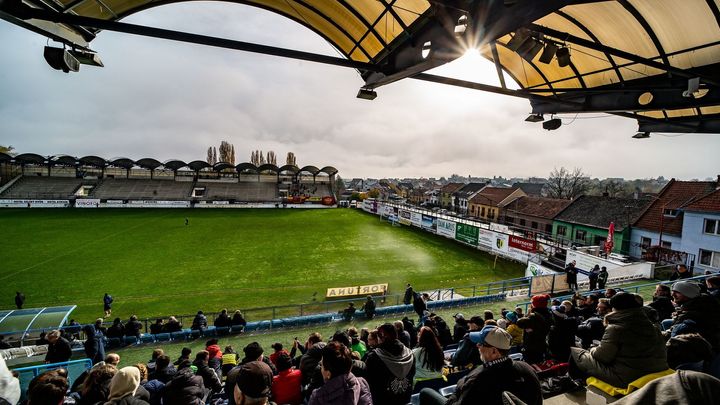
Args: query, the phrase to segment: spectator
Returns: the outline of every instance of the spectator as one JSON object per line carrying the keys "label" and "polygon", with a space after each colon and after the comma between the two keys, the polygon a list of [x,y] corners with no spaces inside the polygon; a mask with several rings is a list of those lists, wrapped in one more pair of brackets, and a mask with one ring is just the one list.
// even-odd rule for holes
{"label": "spectator", "polygon": [[458,347],[451,360],[451,365],[458,368],[473,367],[479,365],[481,361],[479,353],[476,349],[476,345],[470,339],[469,333],[480,330],[484,325],[483,319],[478,316],[472,316],[468,322],[469,332],[463,338],[459,344]]}
{"label": "spectator", "polygon": [[577,276],[576,261],[574,260],[568,264],[565,268],[566,277],[566,281],[570,290],[574,291],[578,291],[577,280]]}
{"label": "spectator", "polygon": [[373,402],[368,384],[363,378],[358,378],[351,373],[352,361],[348,348],[341,343],[335,342],[331,342],[322,350],[322,358],[321,365],[322,373],[325,383],[322,387],[314,391],[311,396],[308,405],[372,405]]}
{"label": "spectator", "polygon": [[444,354],[441,346],[434,332],[429,327],[423,326],[420,330],[418,337],[418,344],[412,351],[415,361],[415,373],[413,383],[414,384],[420,381],[442,378],[442,371],[444,364]]}
{"label": "spectator", "polygon": [[105,336],[107,335],[107,330],[108,329],[103,326],[103,318],[97,318],[94,325],[96,331],[96,335]]}
{"label": "spectator", "polygon": [[277,367],[277,359],[280,354],[284,353],[289,355],[289,353],[283,347],[282,343],[278,342],[275,343],[271,345],[271,349],[272,348],[274,352],[269,356],[270,361]]}
{"label": "spectator", "polygon": [[205,389],[202,378],[194,373],[190,367],[190,362],[187,360],[180,364],[176,373],[170,381],[166,385],[162,395],[163,399],[163,404],[182,405],[202,405],[205,393]]}
{"label": "spectator", "polygon": [[570,348],[575,346],[575,334],[577,330],[577,322],[575,318],[569,317],[565,314],[565,306],[560,305],[552,307],[553,321],[554,324],[548,334],[548,345],[550,353],[555,360],[563,363],[568,362],[570,355]]}
{"label": "spectator", "polygon": [[222,385],[215,371],[208,366],[209,353],[205,350],[201,350],[196,355],[195,361],[191,364],[197,368],[196,374],[203,378],[203,385],[207,388],[216,393],[222,389]]}
{"label": "spectator", "polygon": [[[150,392],[144,387],[148,382],[149,373],[146,365],[142,363],[138,363],[133,366],[139,370],[140,374],[140,383],[134,395],[133,396],[138,399],[142,400],[149,403],[151,396]],[[155,385],[150,385],[151,389],[155,389]]]}
{"label": "spectator", "polygon": [[222,355],[222,375],[227,376],[230,371],[238,364],[239,359],[239,355],[234,349],[232,345],[226,346]]}
{"label": "spectator", "polygon": [[128,323],[125,326],[125,336],[132,336],[139,340],[141,336],[142,324],[138,320],[137,315],[132,315],[129,319]]}
{"label": "spectator", "polygon": [[196,315],[193,320],[191,327],[191,330],[197,330],[204,331],[207,327],[207,319],[203,312],[204,311],[198,311]]}
{"label": "spectator", "polygon": [[117,368],[113,365],[105,364],[98,364],[89,371],[82,385],[82,388],[80,392],[81,396],[78,405],[93,405],[97,403],[104,403],[108,398],[110,390],[110,384],[113,377],[117,372]]}
{"label": "spectator", "polygon": [[366,362],[368,381],[372,395],[373,403],[382,404],[405,404],[409,402],[412,391],[412,383],[415,372],[414,358],[412,352],[398,341],[396,328],[391,324],[387,323],[378,327],[378,334],[379,346],[373,352],[368,355]]}
{"label": "spectator", "polygon": [[232,324],[232,320],[228,314],[226,309],[222,309],[221,312],[215,320],[213,325],[217,328],[230,327]]}
{"label": "spectator", "polygon": [[508,312],[506,316],[508,323],[507,332],[512,336],[511,344],[510,353],[518,353],[521,351],[523,339],[523,330],[517,326],[518,316],[515,312]]}
{"label": "spectator", "polygon": [[82,328],[85,335],[85,340],[84,344],[85,354],[87,358],[91,359],[92,363],[96,364],[104,360],[105,354],[105,350],[102,335],[97,335],[94,325],[86,325]]}
{"label": "spectator", "polygon": [[264,350],[261,345],[257,342],[252,342],[243,349],[245,356],[240,363],[243,364],[254,361],[261,361],[267,364],[272,371],[274,375],[278,374],[275,367],[268,357],[263,355]]}
{"label": "spectator", "polygon": [[453,342],[452,332],[450,330],[447,324],[441,316],[431,313],[430,316],[435,326],[434,331],[442,347],[452,344]]}
{"label": "spectator", "polygon": [[618,387],[625,387],[631,382],[644,375],[666,370],[667,366],[665,346],[664,340],[659,331],[650,321],[642,310],[642,305],[638,302],[633,294],[619,293],[610,300],[613,311],[604,318],[607,325],[600,345],[590,350],[571,348],[570,375],[574,378],[584,378],[588,376],[593,376],[611,385]]}
{"label": "spectator", "polygon": [[108,328],[106,336],[109,338],[122,338],[125,334],[124,326],[120,318],[115,318],[112,325]]}
{"label": "spectator", "polygon": [[412,302],[414,295],[415,295],[410,283],[406,284],[406,289],[404,295],[403,301],[404,305],[408,305]]}
{"label": "spectator", "polygon": [[403,324],[403,328],[410,336],[410,345],[411,343],[410,349],[414,346],[417,341],[417,330],[415,326],[414,321],[406,316],[401,319],[401,320]]}
{"label": "spectator", "polygon": [[347,333],[351,340],[351,344],[349,348],[352,352],[357,352],[361,360],[365,355],[367,352],[367,348],[364,342],[359,339],[358,332],[355,327],[351,327],[347,329]]}
{"label": "spectator", "polygon": [[104,316],[106,318],[110,316],[112,312],[112,304],[114,300],[112,296],[107,293],[105,293],[103,298]]}
{"label": "spectator", "polygon": [[354,315],[356,311],[356,308],[354,307],[354,303],[350,302],[348,305],[348,307],[341,311],[343,318],[344,321],[349,322],[353,320]]}
{"label": "spectator", "polygon": [[271,394],[271,388],[273,376],[273,372],[264,362],[254,361],[239,366],[236,382],[234,389],[234,400],[236,404],[251,404],[264,405],[270,403],[268,398]]}
{"label": "spectator", "polygon": [[600,272],[598,276],[598,288],[601,290],[605,289],[606,284],[608,280],[609,275],[606,267],[602,265]]}
{"label": "spectator", "polygon": [[364,313],[365,314],[367,319],[373,319],[375,315],[376,309],[376,304],[372,296],[368,295],[364,304],[361,309]]}
{"label": "spectator", "polygon": [[605,316],[612,311],[609,300],[603,297],[599,302],[597,309],[598,310],[596,315],[587,319],[579,324],[577,328],[576,335],[581,341],[582,348],[587,349],[590,347],[594,340],[601,340],[605,330],[604,319]]}
{"label": "spectator", "polygon": [[48,351],[45,358],[45,363],[53,363],[68,362],[72,355],[70,343],[65,338],[61,336],[61,332],[58,330],[54,330],[47,334],[48,346]]}
{"label": "spectator", "polygon": [[146,401],[139,399],[135,396],[137,390],[140,384],[140,370],[135,367],[125,367],[117,371],[117,372],[112,378],[110,384],[110,391],[106,405],[150,405]]}
{"label": "spectator", "polygon": [[720,353],[720,303],[712,297],[706,294],[700,294],[700,287],[697,283],[690,281],[680,281],[673,284],[672,289],[672,294],[675,304],[679,306],[671,327],[672,331],[672,336],[685,333],[698,333],[710,343],[715,354]]}
{"label": "spectator", "polygon": [[711,345],[703,337],[696,333],[683,334],[670,338],[666,344],[668,365],[672,369],[677,370],[681,369],[708,372],[705,362],[710,363],[714,357]]}
{"label": "spectator", "polygon": [[161,333],[162,333],[164,327],[163,323],[163,319],[158,318],[155,323],[150,325],[150,333],[154,335]]}
{"label": "spectator", "polygon": [[156,367],[156,361],[158,357],[164,355],[164,350],[160,348],[155,348],[157,349],[154,349],[151,356],[151,360],[147,363],[147,367],[150,373],[154,372]]}
{"label": "spectator", "polygon": [[0,404],[3,400],[12,405],[18,404],[21,394],[21,390],[19,380],[15,378],[7,367],[4,358],[0,355]]}
{"label": "spectator", "polygon": [[675,373],[651,381],[639,390],[613,403],[619,405],[651,404],[660,405],[693,404],[715,404],[720,403],[720,381],[716,378],[706,374],[688,370],[680,370]]}
{"label": "spectator", "polygon": [[607,288],[605,292],[605,298],[611,299],[610,298],[617,294],[617,290],[613,288]]}
{"label": "spectator", "polygon": [[22,309],[23,306],[25,302],[25,295],[18,291],[17,290],[15,298],[15,302],[17,309]]}
{"label": "spectator", "polygon": [[692,273],[688,270],[687,266],[686,266],[682,264],[678,264],[674,268],[670,278],[670,281],[687,279],[692,277]]}
{"label": "spectator", "polygon": [[411,338],[408,332],[404,330],[404,325],[402,321],[394,321],[393,324],[396,329],[397,333],[398,339],[402,344],[409,348],[413,347],[415,345],[411,345]]}
{"label": "spectator", "polygon": [[597,284],[599,277],[600,271],[600,266],[596,264],[593,268],[588,275],[589,285],[589,291],[593,291],[597,289]]}
{"label": "spectator", "polygon": [[279,404],[300,405],[302,402],[301,385],[302,377],[301,372],[292,366],[292,360],[287,352],[277,355],[276,364],[279,374],[273,377],[272,386],[272,398]]}
{"label": "spectator", "polygon": [[165,324],[164,328],[164,332],[169,333],[182,331],[182,325],[174,316],[170,316],[167,323]]}
{"label": "spectator", "polygon": [[453,339],[454,343],[459,343],[465,335],[469,330],[468,323],[465,319],[463,313],[457,313],[452,317],[456,320],[453,329]]}
{"label": "spectator", "polygon": [[179,358],[173,363],[175,366],[179,366],[183,361],[189,361],[189,358],[192,352],[191,348],[184,347],[181,352],[181,354]]}
{"label": "spectator", "polygon": [[209,356],[208,362],[208,366],[215,371],[219,379],[222,379],[222,353],[220,348],[218,344],[218,340],[214,338],[207,341],[205,350],[208,352]]}
{"label": "spectator", "polygon": [[104,362],[107,364],[113,365],[116,367],[118,366],[120,361],[120,357],[118,354],[114,353],[108,353],[105,358]]}
{"label": "spectator", "polygon": [[671,290],[669,286],[664,284],[658,284],[653,295],[652,302],[647,305],[658,312],[658,319],[662,321],[667,319],[671,319],[672,315],[675,310],[672,300]]}
{"label": "spectator", "polygon": [[415,293],[413,299],[413,307],[414,311],[418,314],[418,326],[422,325],[424,321],[425,312],[427,311],[427,306],[426,301],[430,297],[426,294]]}
{"label": "spectator", "polygon": [[509,312],[506,308],[502,308],[501,311],[501,316],[497,321],[498,326],[502,328],[503,329],[507,330],[508,323],[506,317],[508,312]]}
{"label": "spectator", "polygon": [[547,349],[546,338],[553,324],[552,316],[547,307],[550,297],[548,294],[536,295],[531,298],[531,308],[527,317],[518,319],[518,326],[524,330],[523,339],[523,356],[525,361],[531,364],[539,363],[545,360]]}
{"label": "spectator", "polygon": [[58,370],[52,370],[39,375],[31,380],[28,387],[28,404],[37,405],[52,405],[63,404],[68,387],[68,383],[67,378],[58,372]]}
{"label": "spectator", "polygon": [[450,396],[447,400],[432,389],[423,389],[420,394],[420,404],[466,405],[475,404],[504,404],[503,397],[503,392],[510,392],[526,405],[540,405],[543,401],[541,392],[540,383],[533,369],[527,364],[521,361],[514,361],[508,357],[512,337],[509,333],[497,327],[486,326],[479,332],[471,332],[471,340],[477,344],[483,362],[482,366],[476,368],[458,382],[455,393]]}
{"label": "spectator", "polygon": [[149,374],[148,379],[151,380],[157,380],[163,383],[163,384],[167,384],[177,372],[177,370],[170,362],[170,357],[164,354],[159,356],[158,356],[155,362],[155,370]]}
{"label": "spectator", "polygon": [[232,318],[232,326],[235,327],[240,326],[244,329],[247,323],[241,312],[242,311],[236,310]]}
{"label": "spectator", "polygon": [[706,279],[706,283],[708,295],[713,297],[718,300],[720,300],[720,276],[713,276]]}

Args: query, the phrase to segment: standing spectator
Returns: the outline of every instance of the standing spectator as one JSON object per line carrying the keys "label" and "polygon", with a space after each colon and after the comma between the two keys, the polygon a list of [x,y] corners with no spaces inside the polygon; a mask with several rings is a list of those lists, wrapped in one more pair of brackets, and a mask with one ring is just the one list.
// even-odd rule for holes
{"label": "standing spectator", "polygon": [[458,382],[455,393],[447,400],[432,389],[423,389],[420,394],[420,404],[470,405],[475,404],[504,404],[503,393],[508,392],[516,396],[520,403],[531,405],[539,405],[543,403],[540,383],[533,369],[527,364],[521,361],[514,361],[508,357],[512,337],[505,331],[498,327],[486,326],[479,332],[471,332],[471,339],[476,343],[484,365],[476,368]]}
{"label": "standing spectator", "polygon": [[519,319],[517,325],[524,330],[523,339],[523,357],[525,361],[531,364],[539,363],[545,360],[547,349],[547,344],[546,339],[552,325],[552,316],[547,307],[550,297],[547,293],[540,295],[536,295],[531,298],[531,308],[527,317]]}
{"label": "standing spectator", "polygon": [[71,358],[72,354],[70,343],[65,338],[61,336],[61,332],[58,330],[53,330],[46,335],[48,342],[48,351],[45,358],[45,363],[55,363],[66,362]]}
{"label": "standing spectator", "polygon": [[404,295],[403,301],[404,305],[408,305],[412,302],[414,295],[415,295],[412,287],[410,283],[406,284],[406,289]]}
{"label": "standing spectator", "polygon": [[387,323],[378,327],[378,335],[379,345],[373,352],[369,353],[366,362],[368,381],[372,395],[372,402],[378,404],[408,404],[412,393],[412,383],[415,372],[415,366],[414,357],[411,350],[398,341],[396,328],[391,324]]}
{"label": "standing spectator", "polygon": [[207,327],[207,319],[203,312],[204,311],[199,310],[193,320],[191,327],[191,330],[197,330],[204,331]]}
{"label": "standing spectator", "polygon": [[418,314],[418,327],[423,325],[425,313],[427,311],[427,307],[426,300],[427,294],[415,293],[413,299],[413,307],[414,311]]}
{"label": "standing spectator", "polygon": [[373,402],[368,384],[363,378],[359,378],[351,373],[352,361],[348,348],[341,343],[335,342],[331,342],[323,349],[322,356],[321,367],[323,378],[325,382],[321,388],[315,390],[312,394],[309,401],[309,405],[372,405]]}
{"label": "standing spectator", "polygon": [[301,384],[302,376],[300,371],[292,366],[292,361],[288,353],[282,353],[276,359],[277,363],[278,375],[273,377],[272,386],[272,397],[275,402],[279,404],[299,405],[302,403]]}
{"label": "standing spectator", "polygon": [[597,289],[597,282],[599,278],[600,270],[600,266],[596,264],[589,274],[588,273],[589,285],[589,291],[593,291]]}
{"label": "standing spectator", "polygon": [[376,309],[376,304],[372,297],[373,296],[368,295],[364,304],[361,309],[365,314],[367,319],[373,319],[375,315]]}
{"label": "standing spectator", "polygon": [[423,326],[420,330],[418,337],[418,344],[413,350],[413,355],[415,359],[415,369],[414,384],[419,381],[442,378],[442,371],[444,364],[444,353],[434,332],[429,327]]}
{"label": "standing spectator", "polygon": [[93,365],[103,361],[105,357],[105,352],[102,334],[98,335],[94,326],[92,325],[86,325],[82,328],[85,335],[85,340],[84,345],[86,357],[91,359]]}
{"label": "standing spectator", "polygon": [[103,298],[104,316],[106,318],[110,316],[112,312],[112,304],[114,300],[112,296],[107,293],[105,293]]}
{"label": "standing spectator", "polygon": [[577,276],[576,261],[574,260],[565,267],[566,279],[569,289],[573,291],[578,291],[577,282]]}
{"label": "standing spectator", "polygon": [[600,272],[598,276],[598,287],[600,290],[605,289],[606,284],[609,276],[606,266],[602,266]]}
{"label": "standing spectator", "polygon": [[23,306],[25,302],[25,295],[18,291],[16,293],[15,299],[15,303],[17,307],[17,309],[22,309]]}
{"label": "standing spectator", "polygon": [[242,365],[238,367],[238,372],[234,389],[234,400],[236,404],[250,404],[265,405],[269,403],[268,397],[271,395],[271,388],[273,376],[272,370],[264,362],[254,361]]}

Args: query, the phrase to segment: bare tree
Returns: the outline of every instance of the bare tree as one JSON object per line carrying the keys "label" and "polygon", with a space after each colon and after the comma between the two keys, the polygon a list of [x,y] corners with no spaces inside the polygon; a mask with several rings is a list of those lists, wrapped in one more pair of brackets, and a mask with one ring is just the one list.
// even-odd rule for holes
{"label": "bare tree", "polygon": [[268,152],[267,153],[267,159],[266,159],[268,164],[277,165],[277,161],[276,156],[274,151],[270,151]]}
{"label": "bare tree", "polygon": [[218,158],[217,149],[214,147],[213,147],[212,162],[211,164],[214,165],[218,162]]}
{"label": "bare tree", "polygon": [[233,153],[233,145],[226,141],[222,141],[220,145],[219,152],[220,156],[220,161],[229,163],[233,164],[235,163]]}
{"label": "bare tree", "polygon": [[206,160],[208,164],[212,164],[212,158],[213,154],[212,151],[212,147],[208,147]]}
{"label": "bare tree", "polygon": [[294,153],[292,152],[288,152],[286,158],[286,164],[289,165],[295,165],[296,167],[296,158]]}
{"label": "bare tree", "polygon": [[573,199],[587,192],[590,186],[588,176],[582,172],[582,168],[574,168],[572,172],[562,166],[560,169],[555,168],[550,174],[549,178],[543,189],[543,195],[550,198]]}
{"label": "bare tree", "polygon": [[231,161],[234,165],[235,163],[235,152],[234,145],[231,145]]}

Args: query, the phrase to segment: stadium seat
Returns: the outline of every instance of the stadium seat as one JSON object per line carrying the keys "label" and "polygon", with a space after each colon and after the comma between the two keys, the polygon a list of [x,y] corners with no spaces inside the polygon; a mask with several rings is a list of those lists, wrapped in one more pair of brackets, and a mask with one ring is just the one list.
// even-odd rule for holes
{"label": "stadium seat", "polygon": [[155,336],[151,334],[147,333],[143,334],[142,333],[140,341],[143,343],[154,343],[155,341]]}
{"label": "stadium seat", "polygon": [[189,334],[189,329],[188,331],[182,330],[183,331],[173,332],[171,334],[171,340],[186,340]]}
{"label": "stadium seat", "polygon": [[107,342],[107,346],[108,348],[112,348],[122,346],[123,342],[124,341],[120,338],[108,338]]}
{"label": "stadium seat", "polygon": [[207,328],[202,331],[202,336],[205,337],[214,337],[217,335],[216,328],[215,326],[208,326]]}
{"label": "stadium seat", "polygon": [[441,395],[447,397],[455,393],[456,389],[456,385],[450,385],[452,386],[447,386],[440,389],[439,392]]}
{"label": "stadium seat", "polygon": [[226,335],[229,333],[230,329],[230,327],[218,327],[214,330],[216,331],[216,335],[220,336],[222,335]]}
{"label": "stadium seat", "polygon": [[625,396],[636,390],[641,388],[652,380],[666,376],[674,373],[675,371],[671,369],[643,376],[633,381],[626,387],[622,388],[613,386],[595,377],[590,377],[585,381],[589,387],[594,387],[607,394],[612,396],[616,396],[620,395]]}
{"label": "stadium seat", "polygon": [[155,335],[155,341],[158,342],[171,341],[171,337],[170,333],[161,333]]}
{"label": "stadium seat", "polygon": [[125,336],[123,339],[123,343],[126,345],[136,344],[139,343],[139,339],[137,337],[133,336]]}
{"label": "stadium seat", "polygon": [[230,330],[232,334],[233,333],[241,333],[244,331],[245,327],[241,325],[233,325]]}

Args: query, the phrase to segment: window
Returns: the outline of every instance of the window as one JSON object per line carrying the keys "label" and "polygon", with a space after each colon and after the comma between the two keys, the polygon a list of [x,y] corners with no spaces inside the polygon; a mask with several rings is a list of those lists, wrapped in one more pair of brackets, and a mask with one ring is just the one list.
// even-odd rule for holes
{"label": "window", "polygon": [[720,235],[720,220],[706,219],[704,221],[704,233],[718,235]]}
{"label": "window", "polygon": [[604,244],[607,239],[606,237],[602,236],[594,235],[594,240],[593,244],[599,246],[604,246]]}
{"label": "window", "polygon": [[557,235],[560,236],[566,236],[567,232],[567,227],[565,226],[558,226],[557,229]]}
{"label": "window", "polygon": [[669,217],[677,217],[678,213],[678,211],[677,209],[673,209],[666,208],[663,212],[664,216]]}
{"label": "window", "polygon": [[671,249],[672,245],[672,243],[668,241],[662,241],[662,248]]}
{"label": "window", "polygon": [[552,224],[546,224],[545,227],[545,232],[549,234],[553,233],[552,232]]}
{"label": "window", "polygon": [[490,210],[489,208],[488,213],[488,218],[491,219],[491,220],[495,218],[495,210]]}
{"label": "window", "polygon": [[506,217],[505,221],[509,224],[513,224],[514,222],[514,218],[512,217]]}
{"label": "window", "polygon": [[651,246],[651,238],[643,237],[641,237],[641,241],[640,243],[643,248],[647,248]]}
{"label": "window", "polygon": [[520,219],[519,224],[521,226],[525,226],[526,224],[526,223],[525,219]]}
{"label": "window", "polygon": [[720,252],[709,251],[700,249],[700,264],[712,267],[720,268]]}
{"label": "window", "polygon": [[481,214],[480,214],[483,218],[485,215],[485,207],[482,207],[481,210]]}
{"label": "window", "polygon": [[586,231],[584,230],[576,230],[575,239],[584,241],[586,237]]}
{"label": "window", "polygon": [[532,221],[531,224],[531,228],[536,229],[538,228],[538,223],[534,221]]}

